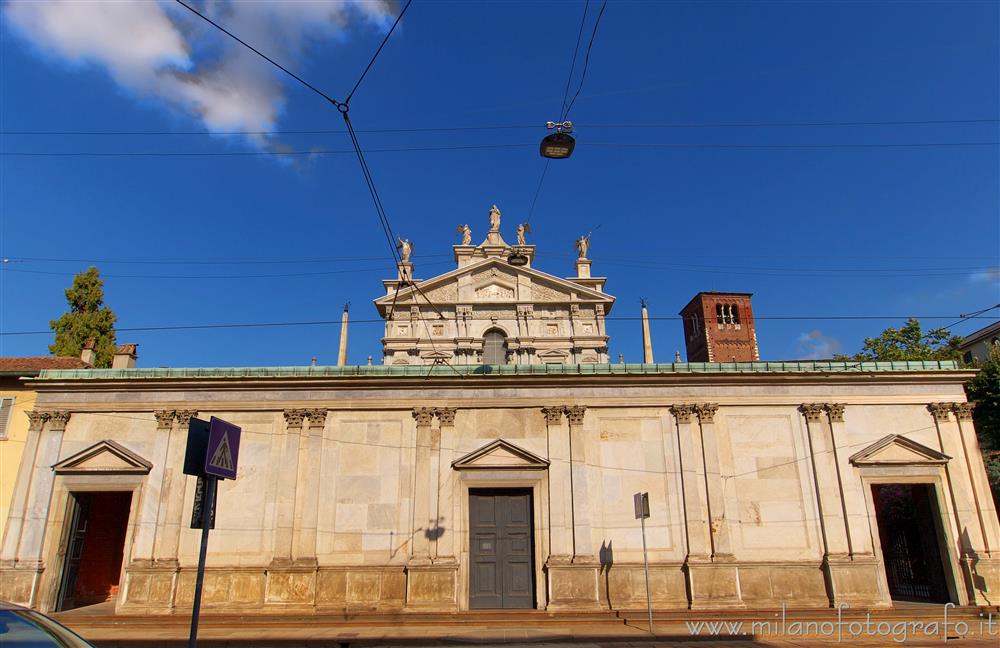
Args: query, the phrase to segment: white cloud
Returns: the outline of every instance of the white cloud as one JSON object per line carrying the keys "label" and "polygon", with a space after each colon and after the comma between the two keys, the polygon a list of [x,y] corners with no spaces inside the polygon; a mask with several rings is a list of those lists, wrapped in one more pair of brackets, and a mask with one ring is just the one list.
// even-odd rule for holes
{"label": "white cloud", "polygon": [[981,282],[1000,283],[1000,267],[994,267],[986,270],[973,273],[970,277],[971,281]]}
{"label": "white cloud", "polygon": [[815,329],[812,331],[800,334],[796,341],[797,345],[797,351],[802,359],[811,360],[830,359],[841,351],[841,342],[837,339],[823,334],[821,330]]}
{"label": "white cloud", "polygon": [[[118,84],[139,95],[152,96],[198,116],[209,131],[238,130],[273,130],[285,103],[284,79],[271,65],[175,3],[166,1],[12,0],[4,6],[8,23],[43,53],[74,64],[95,64],[106,69]],[[199,8],[210,17],[281,64],[293,70],[299,67],[309,43],[344,38],[352,22],[368,22],[385,30],[391,22],[395,5],[386,1],[342,0],[316,0],[272,2],[245,2],[213,0]]]}

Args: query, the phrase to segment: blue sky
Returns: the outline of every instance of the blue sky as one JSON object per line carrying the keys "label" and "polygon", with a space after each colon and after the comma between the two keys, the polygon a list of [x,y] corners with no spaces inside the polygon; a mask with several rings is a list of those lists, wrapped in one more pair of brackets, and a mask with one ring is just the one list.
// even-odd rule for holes
{"label": "blue sky", "polygon": [[[584,88],[569,117],[577,124],[577,151],[570,160],[552,162],[531,218],[538,268],[557,275],[572,275],[575,237],[592,230],[593,273],[608,277],[607,291],[619,298],[611,316],[636,317],[641,296],[648,298],[653,317],[673,317],[698,290],[752,291],[763,359],[804,358],[857,351],[865,337],[903,320],[821,319],[830,316],[955,316],[1000,302],[1000,146],[939,146],[1000,140],[1000,3],[985,2],[610,2],[600,25]],[[224,37],[172,6],[147,3],[135,15],[67,17],[72,34],[42,29],[7,3],[0,47],[0,255],[11,260],[0,269],[0,355],[44,355],[52,335],[8,335],[43,330],[66,309],[63,294],[74,272],[96,264],[106,277],[106,302],[119,314],[119,327],[337,320],[345,301],[353,304],[349,362],[379,358],[381,327],[373,305],[393,267],[356,160],[351,154],[97,157],[16,156],[28,152],[127,152],[240,153],[350,149],[346,134],[208,135],[208,130],[340,131],[343,122],[331,106],[260,61],[234,54]],[[470,223],[479,241],[492,203],[503,209],[505,237],[527,217],[544,164],[536,149],[546,121],[558,118],[584,2],[414,2],[355,97],[350,114],[358,130],[512,126],[486,130],[360,133],[365,148],[503,147],[370,153],[368,159],[394,231],[414,241],[417,277],[449,271],[456,223]],[[344,8],[334,26],[313,3],[215,5],[216,15],[333,97],[344,97],[393,18],[375,3]],[[137,342],[142,366],[284,365],[335,362],[339,325],[119,333],[119,342]],[[611,357],[641,360],[639,322],[609,321]],[[653,321],[656,359],[668,362],[683,343],[680,321]],[[154,132],[158,135],[26,135],[12,131]],[[99,36],[97,50],[77,38],[88,29]],[[965,334],[993,320],[976,320],[954,328]],[[995,120],[970,123],[876,124],[951,120]],[[587,33],[600,5],[591,2]]]}

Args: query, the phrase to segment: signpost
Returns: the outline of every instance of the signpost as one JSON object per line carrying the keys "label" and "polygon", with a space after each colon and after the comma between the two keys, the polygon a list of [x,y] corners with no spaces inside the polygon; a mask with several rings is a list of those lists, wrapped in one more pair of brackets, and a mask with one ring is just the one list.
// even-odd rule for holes
{"label": "signpost", "polygon": [[645,579],[648,620],[650,633],[653,634],[653,616],[651,602],[650,585],[648,567],[648,562],[645,525],[645,519],[650,517],[649,500],[648,493],[644,492],[634,494],[635,517],[640,520],[641,524]]}
{"label": "signpost", "polygon": [[235,479],[238,462],[241,428],[213,416],[209,422],[194,418],[190,419],[183,473],[198,476],[198,483],[192,515],[192,528],[202,528],[202,533],[189,639],[189,648],[196,648],[209,530],[214,528],[217,498],[217,484],[219,479]]}

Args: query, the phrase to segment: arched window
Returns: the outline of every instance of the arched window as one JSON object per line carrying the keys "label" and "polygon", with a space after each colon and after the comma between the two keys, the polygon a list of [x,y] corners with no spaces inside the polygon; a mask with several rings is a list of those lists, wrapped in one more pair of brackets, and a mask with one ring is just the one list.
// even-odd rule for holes
{"label": "arched window", "polygon": [[738,307],[735,303],[730,306],[731,312],[731,319],[732,323],[737,325],[740,324],[739,314]]}
{"label": "arched window", "polygon": [[717,324],[721,325],[725,323],[725,318],[723,310],[723,304],[716,304],[716,308]]}
{"label": "arched window", "polygon": [[506,335],[502,332],[498,330],[489,330],[484,336],[483,359],[483,364],[494,365],[498,365],[507,364],[507,352],[508,348]]}

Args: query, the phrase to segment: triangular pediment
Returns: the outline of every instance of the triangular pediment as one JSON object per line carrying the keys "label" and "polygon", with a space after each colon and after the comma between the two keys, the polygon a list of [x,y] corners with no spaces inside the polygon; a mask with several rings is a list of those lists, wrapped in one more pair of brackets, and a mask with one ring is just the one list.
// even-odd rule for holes
{"label": "triangular pediment", "polygon": [[545,470],[549,465],[548,461],[530,452],[501,439],[498,439],[460,458],[452,463],[452,467],[457,470],[481,469],[498,470]]}
{"label": "triangular pediment", "polygon": [[[419,292],[412,286],[401,287],[398,291],[375,300],[375,304],[382,314],[392,305],[426,305],[428,301],[440,305],[487,302],[554,303],[603,304],[607,313],[615,301],[614,297],[591,288],[532,268],[511,266],[504,258],[490,257],[429,279],[419,282]],[[467,275],[472,294],[460,294],[460,284]],[[527,277],[527,281],[520,281],[519,277]]]}
{"label": "triangular pediment", "polygon": [[931,448],[900,435],[888,435],[850,457],[849,461],[854,465],[942,465],[948,462],[951,457]]}
{"label": "triangular pediment", "polygon": [[152,467],[151,463],[122,445],[112,440],[103,440],[69,457],[62,460],[53,466],[54,473],[63,474],[91,474],[95,473],[110,474],[148,474]]}

